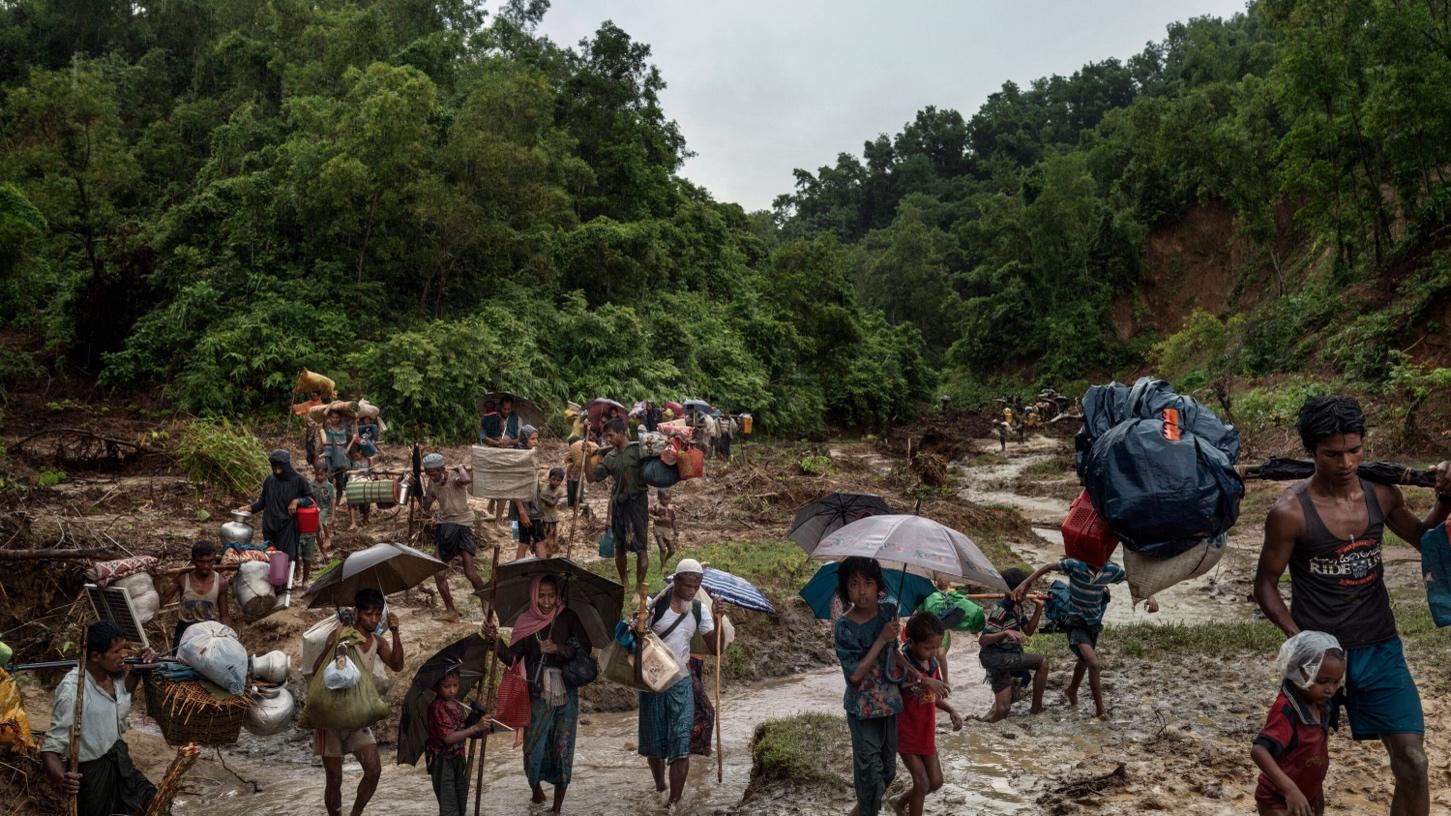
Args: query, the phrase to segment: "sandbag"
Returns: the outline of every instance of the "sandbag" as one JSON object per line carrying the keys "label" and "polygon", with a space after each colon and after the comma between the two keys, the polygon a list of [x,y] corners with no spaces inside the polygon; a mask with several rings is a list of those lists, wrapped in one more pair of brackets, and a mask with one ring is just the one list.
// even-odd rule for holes
{"label": "sandbag", "polygon": [[668,437],[664,433],[647,431],[639,434],[638,440],[641,458],[659,457],[670,445]]}
{"label": "sandbag", "polygon": [[1168,558],[1158,558],[1125,549],[1123,556],[1123,564],[1131,594],[1135,602],[1145,600],[1173,585],[1205,574],[1218,563],[1226,548],[1227,536],[1223,534],[1202,542],[1184,552]]}
{"label": "sandbag", "polygon": [[677,466],[666,463],[663,459],[658,457],[644,460],[641,469],[642,479],[647,485],[657,488],[670,488],[679,482],[681,477]]}
{"label": "sandbag", "polygon": [[1175,394],[1164,382],[1143,377],[1131,389],[1117,383],[1093,388],[1083,401],[1088,415],[1077,439],[1079,474],[1097,513],[1128,550],[1161,558],[1173,557],[1227,531],[1237,519],[1244,486],[1234,467],[1240,451],[1238,432],[1192,398]]}
{"label": "sandbag", "polygon": [[152,576],[147,573],[137,573],[114,581],[113,586],[125,588],[136,613],[138,623],[144,625],[156,617],[161,605],[161,599],[155,588]]}
{"label": "sandbag", "polygon": [[335,613],[330,615],[307,629],[303,635],[302,659],[299,669],[306,678],[312,675],[318,660],[323,653],[333,632],[344,625]]}
{"label": "sandbag", "polygon": [[324,394],[330,399],[336,398],[336,386],[334,380],[323,375],[311,371],[304,367],[298,375],[294,385],[294,393],[303,393],[320,392]]}
{"label": "sandbag", "polygon": [[[358,682],[348,688],[335,690],[327,687],[324,672],[315,672],[309,683],[306,701],[297,726],[304,730],[317,729],[357,730],[370,726],[388,716],[391,710],[378,693],[372,682]],[[348,641],[344,648],[345,658],[353,664],[354,670],[361,674],[361,658],[354,643]]]}
{"label": "sandbag", "polygon": [[100,587],[105,587],[123,578],[141,573],[154,572],[159,566],[159,559],[148,555],[98,562],[84,572],[84,578]]}
{"label": "sandbag", "polygon": [[536,473],[536,449],[496,448],[476,445],[471,447],[473,470],[470,487],[471,495],[477,498],[494,499],[528,499],[533,497],[537,482]]}
{"label": "sandbag", "polygon": [[183,635],[178,651],[178,660],[194,669],[204,677],[233,694],[240,694],[245,691],[249,661],[248,654],[234,630],[216,621],[203,621],[189,626]]}

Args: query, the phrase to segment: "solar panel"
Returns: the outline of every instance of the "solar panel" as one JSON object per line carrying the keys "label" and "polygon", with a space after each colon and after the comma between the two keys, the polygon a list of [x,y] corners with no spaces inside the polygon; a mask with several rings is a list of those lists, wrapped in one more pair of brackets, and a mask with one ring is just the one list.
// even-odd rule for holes
{"label": "solar panel", "polygon": [[130,642],[137,645],[143,650],[149,648],[149,643],[143,627],[139,624],[137,615],[127,590],[118,586],[99,587],[94,584],[85,584],[85,590],[98,619],[111,622],[118,626]]}

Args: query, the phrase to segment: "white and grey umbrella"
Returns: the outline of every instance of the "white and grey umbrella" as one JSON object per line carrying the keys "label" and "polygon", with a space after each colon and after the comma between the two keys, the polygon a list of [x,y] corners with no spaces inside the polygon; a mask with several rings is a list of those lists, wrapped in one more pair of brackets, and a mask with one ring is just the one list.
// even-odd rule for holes
{"label": "white and grey umbrella", "polygon": [[953,578],[991,590],[1007,591],[1006,583],[998,571],[972,540],[962,533],[925,517],[913,515],[875,515],[857,520],[823,536],[815,546],[807,549],[813,559],[839,561],[855,556],[872,558],[881,562],[884,569],[938,577]]}

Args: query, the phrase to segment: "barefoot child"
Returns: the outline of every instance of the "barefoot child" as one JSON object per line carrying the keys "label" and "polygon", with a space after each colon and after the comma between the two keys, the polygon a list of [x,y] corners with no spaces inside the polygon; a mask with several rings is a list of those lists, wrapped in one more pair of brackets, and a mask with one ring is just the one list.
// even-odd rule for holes
{"label": "barefoot child", "polygon": [[834,628],[835,648],[846,679],[844,702],[852,744],[854,786],[857,803],[851,816],[878,816],[885,791],[895,776],[898,735],[896,718],[903,706],[899,686],[906,674],[893,659],[900,626],[893,605],[877,603],[884,586],[880,564],[873,559],[854,557],[846,559],[838,570],[838,595],[849,610],[838,619]]}
{"label": "barefoot child", "polygon": [[[1099,569],[1079,559],[1065,558],[1058,562],[1040,567],[1012,592],[1012,599],[1021,603],[1037,579],[1050,571],[1060,571],[1069,578],[1070,615],[1065,627],[1069,648],[1076,658],[1072,680],[1065,693],[1070,705],[1077,705],[1077,692],[1086,672],[1088,676],[1097,718],[1107,719],[1107,712],[1102,695],[1100,662],[1096,653],[1098,639],[1103,627],[1102,620],[1107,603],[1106,596],[1109,585],[1126,581],[1126,575],[1119,565],[1109,561]],[[1151,597],[1146,606],[1148,612],[1158,612],[1157,603]]]}
{"label": "barefoot child", "polygon": [[313,498],[319,508],[319,528],[317,534],[299,535],[299,553],[303,566],[302,583],[305,587],[308,584],[314,563],[320,554],[325,558],[328,552],[330,541],[330,524],[335,497],[335,489],[329,477],[329,466],[325,460],[319,458],[313,467],[314,479],[312,484]]}
{"label": "barefoot child", "polygon": [[671,503],[671,491],[667,488],[658,488],[657,493],[657,505],[649,510],[654,523],[654,538],[660,553],[662,575],[668,561],[676,553],[676,528],[675,523],[676,515]]}
{"label": "barefoot child", "polygon": [[943,775],[935,741],[937,710],[948,713],[954,731],[962,728],[962,718],[927,681],[940,681],[941,675],[937,658],[946,630],[939,618],[931,612],[918,612],[909,619],[906,628],[907,641],[900,650],[909,670],[908,682],[902,689],[903,707],[898,719],[898,748],[902,761],[912,778],[912,786],[893,802],[898,813],[906,809],[913,816],[922,816],[927,794],[939,790],[943,783]]}
{"label": "barefoot child", "polygon": [[[909,668],[896,646],[900,629],[895,604],[879,602],[885,587],[880,564],[872,558],[852,557],[845,559],[838,570],[838,598],[850,609],[837,619],[834,628],[835,649],[846,679],[844,702],[852,743],[854,785],[857,802],[851,816],[877,816],[887,788],[895,776],[898,735],[897,717],[903,706],[900,684],[909,679]],[[947,688],[927,677],[923,682],[945,695]]]}
{"label": "barefoot child", "polygon": [[1253,740],[1251,757],[1261,771],[1254,796],[1260,816],[1319,816],[1324,810],[1323,782],[1328,768],[1328,738],[1332,708],[1331,700],[1342,684],[1346,670],[1345,653],[1333,636],[1318,631],[1303,631],[1282,643],[1276,666],[1284,678],[1279,694],[1271,708],[1264,728]]}
{"label": "barefoot child", "polygon": [[464,725],[470,714],[469,707],[457,699],[461,683],[459,671],[454,669],[447,672],[435,685],[436,698],[427,709],[426,765],[439,806],[440,816],[461,816],[465,813],[469,780],[467,775],[464,744],[466,740],[490,731],[489,721],[483,718],[471,725]]}
{"label": "barefoot child", "polygon": [[[1023,644],[1037,629],[1044,607],[1029,601],[1018,602],[1010,595],[997,602],[990,612],[983,631],[979,638],[981,664],[985,670],[994,695],[994,706],[987,719],[995,723],[1009,715],[1018,673],[1025,671],[1033,673],[1031,714],[1040,714],[1049,670],[1048,660],[1042,655],[1025,653]],[[1016,590],[1024,581],[1025,575],[1022,569],[1010,568],[1003,571],[1002,575],[1010,590]]]}

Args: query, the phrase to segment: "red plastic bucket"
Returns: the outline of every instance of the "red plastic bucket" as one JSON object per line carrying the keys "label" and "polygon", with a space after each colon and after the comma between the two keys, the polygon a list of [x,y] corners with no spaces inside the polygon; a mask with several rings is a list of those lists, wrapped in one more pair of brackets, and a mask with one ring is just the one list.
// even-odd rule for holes
{"label": "red plastic bucket", "polygon": [[1085,489],[1072,503],[1061,528],[1067,556],[1084,562],[1096,568],[1102,567],[1109,559],[1119,543],[1117,538],[1095,510]]}

